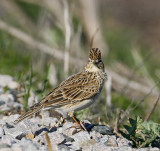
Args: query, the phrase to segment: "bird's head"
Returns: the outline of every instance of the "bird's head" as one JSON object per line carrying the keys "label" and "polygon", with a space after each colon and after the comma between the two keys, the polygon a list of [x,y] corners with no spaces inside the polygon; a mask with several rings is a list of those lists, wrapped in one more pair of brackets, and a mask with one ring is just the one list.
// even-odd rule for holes
{"label": "bird's head", "polygon": [[104,65],[101,58],[101,53],[99,49],[97,48],[92,48],[89,53],[89,59],[87,64],[85,68],[87,71],[91,72],[95,72],[104,71]]}

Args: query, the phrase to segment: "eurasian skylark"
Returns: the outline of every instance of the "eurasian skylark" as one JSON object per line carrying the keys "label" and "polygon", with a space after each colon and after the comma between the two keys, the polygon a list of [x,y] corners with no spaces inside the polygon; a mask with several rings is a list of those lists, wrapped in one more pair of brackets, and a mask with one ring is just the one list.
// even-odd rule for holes
{"label": "eurasian skylark", "polygon": [[23,115],[22,115],[14,122],[15,124],[30,116],[43,110],[53,109],[60,113],[65,119],[68,115],[71,117],[77,122],[77,119],[73,116],[73,112],[76,111],[86,108],[95,102],[101,91],[104,84],[104,80],[108,77],[107,76],[104,70],[104,65],[101,58],[101,53],[99,49],[97,48],[93,48],[90,50],[88,63],[86,65],[84,70],[79,73],[73,75],[68,78],[52,91],[43,99],[38,103],[34,105],[30,108],[28,112]]}

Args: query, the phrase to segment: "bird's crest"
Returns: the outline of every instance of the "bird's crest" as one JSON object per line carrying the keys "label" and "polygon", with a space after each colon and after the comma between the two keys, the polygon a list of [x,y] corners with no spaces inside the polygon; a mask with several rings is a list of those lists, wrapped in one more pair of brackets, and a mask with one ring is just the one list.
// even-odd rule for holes
{"label": "bird's crest", "polygon": [[100,60],[101,58],[101,53],[99,49],[97,48],[93,48],[90,50],[89,57],[91,60]]}

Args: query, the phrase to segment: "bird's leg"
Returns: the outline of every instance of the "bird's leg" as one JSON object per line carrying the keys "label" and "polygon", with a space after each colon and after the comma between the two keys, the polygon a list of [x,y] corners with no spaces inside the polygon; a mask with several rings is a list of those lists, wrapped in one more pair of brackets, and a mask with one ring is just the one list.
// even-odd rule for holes
{"label": "bird's leg", "polygon": [[76,118],[73,113],[75,112],[72,111],[67,114],[71,117],[72,117],[72,118],[75,122],[80,128],[82,130],[87,131],[83,123]]}
{"label": "bird's leg", "polygon": [[44,112],[43,107],[41,111],[42,121],[42,126],[44,126]]}

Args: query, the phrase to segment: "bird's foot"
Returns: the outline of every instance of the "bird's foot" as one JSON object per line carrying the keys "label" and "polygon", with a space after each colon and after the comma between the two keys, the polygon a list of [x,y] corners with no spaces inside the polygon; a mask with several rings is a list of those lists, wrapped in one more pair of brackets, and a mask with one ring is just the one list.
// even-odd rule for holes
{"label": "bird's foot", "polygon": [[74,116],[72,116],[73,119],[77,125],[76,127],[75,125],[75,128],[79,128],[84,131],[88,131],[87,130],[85,127],[85,126],[82,121],[80,121]]}
{"label": "bird's foot", "polygon": [[65,118],[61,117],[59,121],[54,125],[54,127],[58,127],[65,122]]}
{"label": "bird's foot", "polygon": [[87,130],[84,125],[83,122],[82,122],[79,120],[74,116],[74,112],[72,111],[67,114],[71,117],[72,117],[72,118],[77,125],[78,126],[74,126],[72,127],[79,128],[84,131],[88,131]]}

